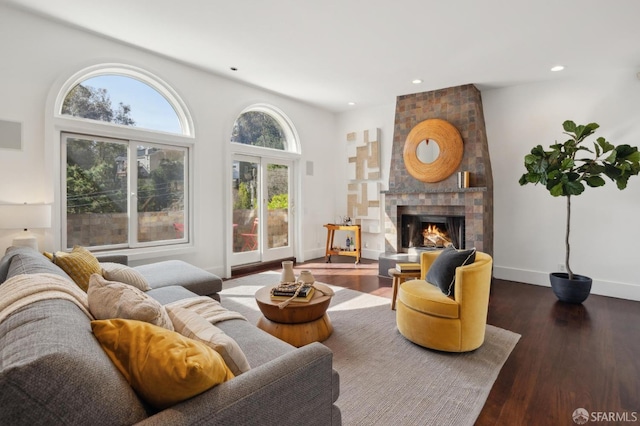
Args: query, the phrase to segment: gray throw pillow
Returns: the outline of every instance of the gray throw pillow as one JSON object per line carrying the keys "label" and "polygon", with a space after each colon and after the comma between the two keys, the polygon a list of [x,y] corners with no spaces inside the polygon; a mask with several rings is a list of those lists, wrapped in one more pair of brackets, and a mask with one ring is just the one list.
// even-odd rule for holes
{"label": "gray throw pillow", "polygon": [[450,297],[454,297],[455,281],[455,272],[457,267],[470,264],[475,262],[475,257],[476,249],[462,250],[457,250],[450,245],[438,256],[432,264],[427,273],[426,280],[430,283],[437,286],[446,295]]}

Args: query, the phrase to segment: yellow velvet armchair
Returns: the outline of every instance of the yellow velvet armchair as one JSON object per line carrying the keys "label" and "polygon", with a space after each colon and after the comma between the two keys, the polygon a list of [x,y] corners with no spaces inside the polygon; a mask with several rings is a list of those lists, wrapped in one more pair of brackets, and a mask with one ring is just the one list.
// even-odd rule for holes
{"label": "yellow velvet armchair", "polygon": [[441,251],[429,251],[421,253],[421,280],[407,281],[401,285],[398,293],[396,321],[398,329],[405,338],[421,346],[446,352],[464,352],[476,349],[484,343],[492,270],[492,257],[485,253],[476,251],[475,263],[456,268],[454,298],[448,297],[437,287],[425,281],[429,269]]}

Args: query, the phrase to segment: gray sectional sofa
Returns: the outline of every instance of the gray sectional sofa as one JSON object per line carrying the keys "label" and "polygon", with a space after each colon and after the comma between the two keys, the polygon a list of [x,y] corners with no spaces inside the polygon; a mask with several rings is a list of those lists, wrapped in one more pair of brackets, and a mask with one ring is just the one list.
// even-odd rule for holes
{"label": "gray sectional sofa", "polygon": [[[332,351],[317,342],[297,349],[271,336],[244,320],[234,319],[215,324],[237,342],[248,359],[251,369],[194,397],[159,412],[152,409],[140,399],[108,357],[92,333],[89,317],[75,304],[65,299],[47,299],[28,304],[13,312],[0,322],[0,425],[129,425],[341,425],[340,411],[334,404],[339,394],[339,376],[332,366]],[[171,261],[137,267],[153,288],[147,293],[163,304],[198,295],[216,296],[223,283],[214,275],[180,262]],[[68,275],[43,255],[31,249],[11,247],[0,261],[0,284],[18,274],[52,273],[70,279]]]}

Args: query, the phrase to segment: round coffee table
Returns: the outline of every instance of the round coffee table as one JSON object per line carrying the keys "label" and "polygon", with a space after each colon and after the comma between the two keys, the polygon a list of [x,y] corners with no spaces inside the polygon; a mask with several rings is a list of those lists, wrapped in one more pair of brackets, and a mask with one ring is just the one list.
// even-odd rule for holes
{"label": "round coffee table", "polygon": [[[281,309],[277,305],[283,301],[273,301],[270,296],[270,292],[274,285],[261,288],[255,294],[256,301],[263,315],[258,322],[256,326],[272,335],[295,346],[300,347],[315,341],[321,342],[327,339],[334,330],[326,311],[331,301],[331,296],[323,295],[317,289],[309,302],[290,302],[285,308]],[[313,285],[330,293],[330,288],[324,284],[317,282]]]}

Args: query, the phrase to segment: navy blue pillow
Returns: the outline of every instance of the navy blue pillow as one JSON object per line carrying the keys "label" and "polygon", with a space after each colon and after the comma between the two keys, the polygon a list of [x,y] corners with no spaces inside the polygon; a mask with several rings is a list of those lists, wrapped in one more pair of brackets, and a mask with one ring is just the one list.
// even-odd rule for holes
{"label": "navy blue pillow", "polygon": [[446,295],[450,297],[454,297],[455,281],[455,269],[460,266],[472,264],[475,260],[476,249],[462,250],[457,250],[450,245],[435,259],[427,273],[426,280],[430,283],[437,286]]}

